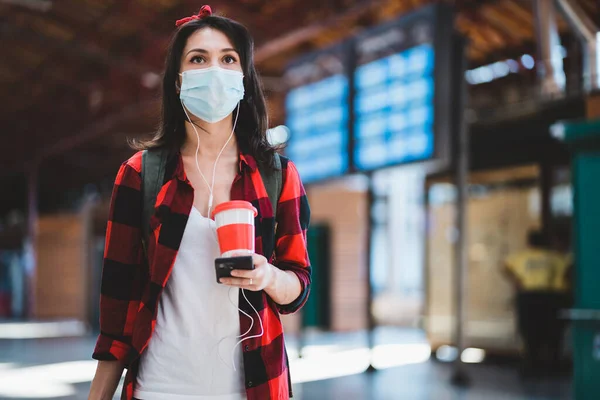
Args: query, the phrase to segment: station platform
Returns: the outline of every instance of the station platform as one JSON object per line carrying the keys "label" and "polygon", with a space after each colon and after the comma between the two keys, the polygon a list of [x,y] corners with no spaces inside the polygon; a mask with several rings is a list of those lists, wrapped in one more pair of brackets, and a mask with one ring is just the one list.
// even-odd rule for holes
{"label": "station platform", "polygon": [[[420,330],[380,329],[375,337],[377,345],[372,353],[366,349],[366,335],[362,332],[343,334],[321,333],[310,333],[305,337],[302,358],[298,357],[296,337],[289,337],[288,344],[296,400],[536,400],[572,400],[570,379],[565,377],[542,380],[520,380],[515,364],[482,362],[478,364],[468,364],[467,369],[472,384],[464,389],[450,385],[451,365],[431,359],[429,346]],[[40,399],[85,400],[97,364],[90,357],[95,341],[95,335],[86,335],[66,338],[0,339],[0,399]],[[378,369],[371,373],[364,372],[371,361]]]}

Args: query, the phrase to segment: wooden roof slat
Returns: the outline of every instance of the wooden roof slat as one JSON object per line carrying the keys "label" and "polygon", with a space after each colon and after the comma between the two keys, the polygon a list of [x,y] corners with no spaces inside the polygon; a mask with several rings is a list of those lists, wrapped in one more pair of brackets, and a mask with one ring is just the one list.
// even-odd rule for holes
{"label": "wooden roof slat", "polygon": [[378,20],[382,22],[388,20],[394,19],[410,10],[409,4],[401,1],[391,1],[375,9],[375,12],[377,15]]}
{"label": "wooden roof slat", "polygon": [[502,8],[487,6],[482,8],[480,12],[487,22],[493,25],[495,28],[503,30],[506,36],[509,36],[518,40],[530,40],[533,36],[533,32],[522,25],[503,12]]}
{"label": "wooden roof slat", "polygon": [[467,54],[469,59],[479,62],[485,58],[486,57],[486,53],[485,52],[480,50],[473,46],[469,46],[467,50]]}
{"label": "wooden roof slat", "polygon": [[277,17],[283,11],[281,10],[289,9],[296,6],[296,0],[280,0],[276,1],[268,2],[262,10],[262,14],[268,17],[273,17],[273,16]]}
{"label": "wooden roof slat", "polygon": [[473,24],[467,17],[463,15],[459,15],[456,20],[456,24],[459,30],[464,34],[470,38],[470,46],[477,48],[480,52],[488,53],[491,49],[491,47],[485,36],[482,32],[477,25]]}
{"label": "wooden roof slat", "polygon": [[72,40],[74,35],[74,31],[68,27],[63,24],[58,23],[44,16],[38,15],[32,17],[28,19],[29,28],[38,31],[40,34],[56,40],[64,41],[68,41]]}
{"label": "wooden roof slat", "polygon": [[511,18],[517,23],[521,25],[525,28],[529,30],[533,31],[534,25],[533,11],[527,6],[531,3],[526,1],[527,5],[521,0],[502,0],[498,5],[498,9],[503,11]]}
{"label": "wooden roof slat", "polygon": [[106,12],[117,3],[124,0],[62,0],[58,1],[54,1],[51,13],[59,15],[59,16],[68,20],[75,20],[87,24],[94,24],[99,19],[103,18]]}
{"label": "wooden roof slat", "polygon": [[169,9],[180,3],[179,0],[136,0],[132,3],[137,7],[141,7],[154,10],[158,12],[164,11]]}
{"label": "wooden roof slat", "polygon": [[28,67],[32,66],[34,67],[38,66],[45,57],[47,55],[47,51],[41,50],[37,48],[31,44],[19,46],[14,48],[12,52],[12,57]]}
{"label": "wooden roof slat", "polygon": [[509,42],[515,43],[515,40],[507,39],[503,34],[499,33],[496,29],[489,25],[483,25],[479,27],[482,33],[482,34],[490,44],[492,48],[503,48],[507,46]]}
{"label": "wooden roof slat", "polygon": [[[46,45],[51,45],[55,46],[51,54],[46,58],[50,62],[55,62],[52,58],[62,51],[80,51],[84,55],[90,51],[86,45],[78,45],[76,41],[81,41],[90,35],[90,32],[81,32],[70,40],[63,43],[57,42],[50,40],[46,40]],[[23,77],[29,81],[37,79],[42,81],[44,73],[42,68],[37,68],[33,71],[31,71],[29,77]],[[102,17],[106,17],[111,12],[116,3],[112,3],[112,7],[108,7],[110,2],[106,1],[104,5]],[[73,6],[70,1],[65,0],[64,2],[60,2],[60,4],[63,8],[71,5],[71,9],[77,10],[79,7]],[[98,24],[101,18],[97,18],[93,24],[89,25],[89,29],[93,31]],[[93,1],[89,0],[85,0],[85,4],[98,4]],[[29,32],[25,31],[24,33],[35,34],[35,32]],[[54,8],[52,12],[57,12]],[[39,38],[40,35],[35,35]]]}

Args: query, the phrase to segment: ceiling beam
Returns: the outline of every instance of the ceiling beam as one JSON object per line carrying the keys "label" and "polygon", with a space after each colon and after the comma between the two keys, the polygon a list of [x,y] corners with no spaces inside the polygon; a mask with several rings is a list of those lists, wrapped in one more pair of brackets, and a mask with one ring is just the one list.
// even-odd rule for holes
{"label": "ceiling beam", "polygon": [[42,161],[47,158],[58,155],[76,148],[108,132],[117,128],[121,124],[137,117],[151,110],[157,110],[157,115],[160,108],[160,104],[158,100],[148,100],[142,102],[136,103],[121,110],[102,119],[97,121],[92,125],[74,135],[62,138],[53,145],[43,149],[34,156],[34,160]]}
{"label": "ceiling beam", "polygon": [[[53,100],[57,89],[61,94],[65,87],[76,88],[84,98],[83,104],[80,100],[77,105],[88,105],[93,88],[97,88],[105,94],[103,104],[120,106],[114,99],[125,99],[121,102],[130,102],[139,101],[140,96],[145,96],[147,90],[149,96],[155,96],[155,91],[141,86],[142,75],[150,71],[157,71],[163,66],[150,66],[142,62],[142,56],[135,57],[131,56],[123,57],[116,56],[112,50],[98,45],[97,39],[90,40],[93,36],[92,31],[85,37],[78,36],[77,40],[64,42],[52,39],[19,26],[12,26],[12,34],[21,38],[25,36],[27,40],[42,42],[44,46],[51,48],[50,57],[58,53],[70,55],[79,59],[83,54],[88,63],[77,64],[79,69],[86,65],[95,64],[106,65],[108,73],[103,78],[90,76],[87,69],[57,75],[49,72],[57,68],[47,68],[41,72],[45,75],[43,80],[35,80],[31,83],[32,87],[38,86],[45,87],[43,91],[35,91],[36,95],[27,98],[27,103],[14,102],[18,107],[11,110],[10,115],[21,113],[30,116],[36,113],[39,108],[38,104],[58,104]],[[84,115],[89,123],[96,115],[87,108],[83,110],[65,110],[61,112],[54,107],[52,120],[62,122],[62,126],[51,127],[53,131],[46,131],[41,139],[53,137],[52,132],[65,132],[78,126],[73,119],[73,115]],[[152,26],[154,21],[160,17],[160,13],[154,13],[151,21],[143,21],[145,26]],[[6,93],[13,92],[24,78],[14,80],[13,89]],[[156,48],[156,41],[149,41],[145,47]],[[102,18],[107,18],[111,13],[107,9]],[[99,22],[95,25],[97,30],[103,23]],[[21,133],[29,136],[29,131]],[[57,24],[66,23],[56,21]]]}
{"label": "ceiling beam", "polygon": [[525,28],[512,18],[504,13],[500,7],[482,7],[481,12],[486,21],[492,25],[497,29],[502,31],[504,35],[513,39],[522,40],[531,40],[534,36],[533,31]]}
{"label": "ceiling beam", "polygon": [[[292,31],[282,35],[258,47],[255,52],[255,61],[259,64],[282,53],[311,40],[317,36],[330,29],[355,21],[359,18],[385,5],[394,0],[362,0],[356,2],[353,6],[348,9],[304,27]],[[419,4],[424,5],[438,1],[445,2],[455,5],[460,12],[468,12],[476,10],[484,5],[497,2],[497,0],[462,0],[458,1],[452,0],[425,0],[425,2]]]}
{"label": "ceiling beam", "polygon": [[28,28],[23,26],[19,26],[9,22],[4,24],[0,29],[3,34],[3,40],[24,40],[39,43],[45,49],[51,50],[51,54],[31,73],[31,76],[35,76],[49,60],[56,57],[58,53],[67,53],[92,62],[98,63],[117,68],[130,74],[138,76],[142,73],[148,71],[148,68],[143,66],[131,59],[113,56],[107,49],[102,49],[95,42],[83,40],[71,41],[62,41],[59,39],[46,36],[40,32]]}
{"label": "ceiling beam", "polygon": [[6,4],[23,7],[37,12],[47,12],[51,10],[52,4],[51,0],[0,0],[0,3]]}
{"label": "ceiling beam", "polygon": [[344,12],[317,22],[308,26],[290,32],[276,39],[272,40],[257,48],[255,52],[255,63],[261,63],[274,56],[310,40],[327,30],[342,24],[348,21],[351,21],[365,14],[374,8],[382,5],[390,0],[364,0]]}
{"label": "ceiling beam", "polygon": [[[124,124],[131,120],[142,119],[147,120],[146,114],[155,110],[155,115],[159,115],[160,105],[158,100],[154,99],[136,103],[121,110],[96,121],[83,130],[71,135],[57,139],[54,144],[31,150],[25,151],[26,141],[21,147],[13,145],[12,152],[15,153],[15,157],[2,157],[3,165],[0,169],[0,177],[5,176],[9,176],[22,173],[25,169],[34,165],[39,165],[47,159],[58,156],[70,151],[74,151],[88,143],[118,129],[120,125]],[[29,157],[24,156],[31,153]]]}

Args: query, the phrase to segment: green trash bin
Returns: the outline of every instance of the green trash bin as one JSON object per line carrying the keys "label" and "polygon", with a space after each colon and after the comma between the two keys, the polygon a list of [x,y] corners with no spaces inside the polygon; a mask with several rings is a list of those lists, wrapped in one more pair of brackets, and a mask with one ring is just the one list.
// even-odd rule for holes
{"label": "green trash bin", "polygon": [[600,400],[600,120],[587,121],[560,123],[552,127],[553,135],[565,141],[572,150],[572,165],[574,196],[574,234],[575,272],[574,287],[575,301],[574,308],[565,314],[572,321],[573,331],[574,393],[575,400]]}

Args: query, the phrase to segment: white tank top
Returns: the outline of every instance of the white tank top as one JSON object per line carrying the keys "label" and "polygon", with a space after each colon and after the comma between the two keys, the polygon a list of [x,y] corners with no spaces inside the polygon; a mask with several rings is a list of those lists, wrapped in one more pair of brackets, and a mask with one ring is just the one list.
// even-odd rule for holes
{"label": "white tank top", "polygon": [[[214,259],[220,256],[214,221],[204,217],[196,208],[192,208],[171,275],[160,299],[155,328],[147,349],[142,355],[134,397],[144,400],[241,400],[246,399],[243,383],[244,379],[241,346],[234,347],[239,340],[240,331],[238,305],[238,289],[216,283]],[[232,369],[234,359],[237,372]]]}

